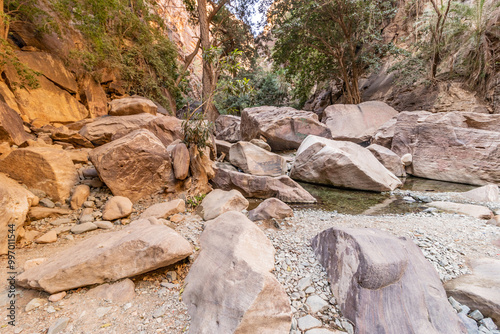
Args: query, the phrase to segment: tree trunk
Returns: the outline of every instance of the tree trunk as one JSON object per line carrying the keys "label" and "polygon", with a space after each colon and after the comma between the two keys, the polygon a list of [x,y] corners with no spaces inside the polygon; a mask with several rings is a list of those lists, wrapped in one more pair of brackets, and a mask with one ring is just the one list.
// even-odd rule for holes
{"label": "tree trunk", "polygon": [[[214,122],[218,115],[213,103],[214,81],[213,65],[205,59],[203,59],[202,95],[202,101],[205,107],[203,107],[205,118]],[[209,24],[207,12],[207,0],[198,0],[198,9],[200,29],[200,35],[202,51],[204,53],[210,49],[211,45],[210,39]]]}
{"label": "tree trunk", "polygon": [[0,37],[4,39],[7,39],[8,35],[8,29],[7,24],[4,18],[5,13],[4,12],[4,0],[0,0],[0,32],[1,36]]}

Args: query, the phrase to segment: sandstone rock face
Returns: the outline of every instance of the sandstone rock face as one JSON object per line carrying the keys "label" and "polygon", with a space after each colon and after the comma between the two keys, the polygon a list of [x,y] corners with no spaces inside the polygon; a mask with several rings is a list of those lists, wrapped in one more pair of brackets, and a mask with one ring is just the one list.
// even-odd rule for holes
{"label": "sandstone rock face", "polygon": [[385,147],[381,146],[377,144],[372,144],[366,148],[376,157],[379,162],[396,176],[401,177],[406,176],[406,172],[401,158],[389,149]]}
{"label": "sandstone rock face", "polygon": [[12,145],[19,145],[31,138],[25,131],[23,126],[23,122],[20,116],[12,109],[5,103],[0,101],[0,142],[6,142]]}
{"label": "sandstone rock face", "polygon": [[187,178],[189,173],[190,159],[189,151],[187,147],[184,143],[180,143],[175,145],[171,155],[172,157],[173,166],[175,178],[179,180],[183,180]]}
{"label": "sandstone rock face", "polygon": [[79,209],[87,199],[90,194],[90,187],[87,185],[78,185],[74,190],[72,195],[70,204],[72,209],[75,210]]}
{"label": "sandstone rock face", "polygon": [[38,266],[28,269],[17,277],[17,284],[23,287],[43,290],[52,294],[63,291],[93,284],[116,281],[122,278],[133,276],[172,264],[192,254],[192,248],[189,242],[172,229],[161,225],[135,226],[131,226],[120,231],[99,234],[83,241],[53,256]]}
{"label": "sandstone rock face", "polygon": [[460,194],[466,198],[472,200],[476,202],[500,202],[499,187],[494,184],[490,184],[482,187],[480,187]]}
{"label": "sandstone rock face", "polygon": [[121,196],[114,196],[107,201],[103,208],[103,212],[102,218],[107,221],[110,221],[129,216],[132,212],[133,208],[133,204],[129,198]]}
{"label": "sandstone rock face", "polygon": [[206,196],[203,200],[200,206],[202,216],[204,220],[210,220],[216,218],[222,214],[229,211],[236,211],[240,212],[248,207],[249,203],[247,199],[237,190],[226,191],[218,189],[215,189]]}
{"label": "sandstone rock face", "polygon": [[80,90],[80,94],[83,103],[89,111],[90,117],[94,118],[106,115],[108,114],[107,97],[102,87],[91,75],[86,75],[79,80]]}
{"label": "sandstone rock face", "polygon": [[47,147],[30,147],[16,150],[12,152],[4,159],[0,161],[0,172],[4,172],[14,179],[25,184],[30,188],[38,189],[43,191],[54,200],[62,202],[70,197],[70,192],[78,179],[78,175],[72,161],[64,150]]}
{"label": "sandstone rock face", "polygon": [[238,167],[246,173],[262,176],[278,176],[286,174],[287,168],[286,160],[282,157],[276,154],[267,151],[255,145],[248,142],[239,142],[232,145],[229,152],[229,160],[233,165]]}
{"label": "sandstone rock face", "polygon": [[460,302],[466,305],[472,309],[479,309],[483,315],[487,317],[491,317],[496,323],[500,322],[500,262],[498,259],[486,258],[481,259],[475,259],[471,261],[472,274],[462,276],[446,282],[444,286],[448,294]]}
{"label": "sandstone rock face", "polygon": [[93,150],[90,155],[91,160],[98,172],[100,177],[110,189],[114,195],[124,196],[129,198],[133,202],[162,190],[165,186],[173,181],[174,177],[170,157],[165,147],[158,138],[148,131],[143,129],[139,129],[117,140],[99,147]]}
{"label": "sandstone rock face", "polygon": [[318,121],[318,116],[311,112],[301,111],[290,108],[286,108],[268,107],[264,107],[248,108],[242,111],[241,126],[241,135],[243,140],[248,141],[261,136],[265,137],[273,151],[277,151],[297,149],[305,138],[309,135],[315,135],[328,138],[331,138],[331,133],[327,126]]}
{"label": "sandstone rock face", "polygon": [[312,246],[320,262],[326,269],[333,293],[344,316],[355,324],[357,334],[422,333],[468,333],[449,303],[436,271],[413,242],[404,238],[397,238],[381,231],[368,229],[331,228],[320,233],[312,240]]}
{"label": "sandstone rock face", "polygon": [[167,116],[159,117],[150,121],[145,125],[140,127],[144,128],[154,134],[166,147],[175,141],[184,139],[182,127],[182,121],[175,117]]}
{"label": "sandstone rock face", "polygon": [[4,174],[0,174],[0,255],[8,254],[8,245],[9,227],[10,223],[14,225],[12,229],[16,238],[20,228],[23,226],[29,209],[36,200],[36,196],[15,181],[9,178]]}
{"label": "sandstone rock face", "polygon": [[394,136],[395,125],[397,121],[397,117],[393,117],[377,129],[375,133],[372,137],[371,142],[373,144],[377,144],[386,148],[391,149],[392,145],[392,140]]}
{"label": "sandstone rock face", "polygon": [[109,111],[109,116],[122,116],[139,114],[144,113],[149,113],[155,116],[158,108],[154,103],[154,102],[146,98],[138,96],[124,98],[120,99],[116,99],[110,102],[109,103],[110,110]]}
{"label": "sandstone rock face", "polygon": [[157,219],[164,218],[168,218],[168,217],[181,212],[184,212],[186,209],[184,200],[180,199],[177,199],[172,201],[161,203],[155,204],[151,206],[142,213],[140,217],[142,219],[146,219],[150,217],[159,218]]}
{"label": "sandstone rock face", "polygon": [[332,105],[326,108],[323,113],[322,122],[326,124],[330,130],[333,139],[351,141],[357,143],[369,141],[376,132],[378,128],[398,114],[398,112],[384,102],[376,101],[368,101],[357,105],[337,104]]}
{"label": "sandstone rock face", "polygon": [[202,251],[191,268],[186,280],[186,286],[183,297],[191,317],[190,333],[231,333],[246,334],[257,333],[268,334],[289,333],[291,325],[291,310],[289,298],[275,277],[270,273],[274,268],[274,248],[262,231],[242,214],[237,212],[228,212],[207,223],[200,240]]}
{"label": "sandstone rock face", "polygon": [[325,138],[314,136],[309,136],[301,145],[297,152],[297,156],[292,168],[290,175],[294,179],[315,183],[330,185],[347,188],[380,192],[385,191],[391,191],[402,185],[398,178],[381,164],[373,155],[370,151],[358,145],[351,142],[330,140]]}
{"label": "sandstone rock face", "polygon": [[241,136],[240,129],[241,118],[237,116],[227,115],[220,115],[215,122],[216,139],[221,140],[228,141],[226,142],[234,143],[242,140]]}
{"label": "sandstone rock face", "polygon": [[87,139],[97,146],[110,142],[113,135],[120,131],[126,131],[131,132],[140,128],[149,122],[155,119],[155,116],[148,114],[137,114],[139,115],[123,116],[115,116],[101,117],[90,123],[86,124],[80,129],[79,133]]}
{"label": "sandstone rock face", "polygon": [[392,151],[401,156],[407,153],[413,154],[413,161],[411,167],[407,172],[415,176],[438,180],[478,185],[484,185],[490,183],[500,183],[500,168],[498,168],[500,161],[500,115],[494,115],[450,112],[450,113],[432,114],[428,112],[404,112],[399,114],[392,145]]}
{"label": "sandstone rock face", "polygon": [[212,179],[213,187],[228,191],[234,189],[238,190],[243,196],[251,198],[261,198],[266,199],[271,197],[275,197],[286,203],[316,203],[316,199],[298,184],[289,177],[284,175],[279,177],[257,176],[232,171],[219,168],[215,168],[215,177]]}
{"label": "sandstone rock face", "polygon": [[441,210],[456,213],[462,214],[470,216],[481,219],[488,219],[492,218],[493,214],[487,207],[478,205],[466,204],[459,203],[445,202],[436,201],[436,202],[427,203],[429,206],[437,208]]}
{"label": "sandstone rock face", "polygon": [[269,198],[264,201],[260,204],[255,209],[250,211],[248,216],[250,220],[254,221],[261,220],[265,220],[274,218],[277,219],[283,219],[289,217],[293,217],[293,210],[289,206],[278,199],[274,198]]}

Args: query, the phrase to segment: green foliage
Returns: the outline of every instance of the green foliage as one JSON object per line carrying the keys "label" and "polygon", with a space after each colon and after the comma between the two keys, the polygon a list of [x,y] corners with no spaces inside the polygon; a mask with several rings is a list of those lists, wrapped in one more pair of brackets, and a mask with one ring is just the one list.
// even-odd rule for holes
{"label": "green foliage", "polygon": [[273,55],[276,67],[284,68],[287,80],[292,83],[294,97],[302,102],[306,101],[311,92],[312,87],[319,82],[330,80],[342,81],[346,97],[353,103],[359,103],[360,97],[358,82],[360,76],[367,68],[376,64],[385,51],[385,47],[380,35],[380,27],[386,19],[393,17],[397,8],[392,1],[378,0],[374,1],[340,0],[300,1],[285,0],[278,3],[271,15],[275,19],[273,31],[273,35],[277,39]]}
{"label": "green foliage", "polygon": [[176,47],[169,40],[164,24],[163,19],[156,14],[157,3],[152,0],[52,0],[54,7],[69,24],[71,20],[90,42],[84,50],[73,51],[73,55],[86,70],[96,73],[100,68],[110,68],[118,70],[126,84],[129,93],[142,95],[156,100],[168,108],[168,102],[163,91],[167,90],[175,97],[179,97],[180,93],[175,84],[175,80],[178,75]]}
{"label": "green foliage", "polygon": [[10,82],[11,88],[15,89],[18,88],[26,88],[35,89],[40,86],[36,76],[42,75],[40,73],[33,70],[24,64],[20,62],[17,56],[12,48],[7,41],[0,37],[0,68],[4,68],[9,67],[13,68],[16,72],[19,81]]}
{"label": "green foliage", "polygon": [[206,196],[206,194],[201,194],[203,195],[197,195],[189,197],[186,200],[186,204],[187,204],[189,208],[194,209],[200,205],[203,200]]}
{"label": "green foliage", "polygon": [[214,123],[204,120],[201,112],[196,112],[199,110],[194,110],[192,114],[187,117],[182,123],[182,127],[184,136],[184,143],[189,147],[197,147],[199,153],[203,156],[203,149],[208,146],[210,146],[209,142],[212,134],[214,130]]}

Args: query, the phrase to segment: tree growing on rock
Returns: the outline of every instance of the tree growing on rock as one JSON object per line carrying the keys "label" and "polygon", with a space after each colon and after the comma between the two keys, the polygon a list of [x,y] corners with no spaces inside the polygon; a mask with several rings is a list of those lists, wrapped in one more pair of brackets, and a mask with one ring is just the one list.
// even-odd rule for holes
{"label": "tree growing on rock", "polygon": [[276,65],[285,68],[288,79],[295,84],[295,96],[303,99],[309,95],[312,88],[316,83],[327,80],[335,80],[342,83],[342,89],[346,103],[356,104],[361,102],[361,96],[359,88],[359,79],[365,70],[376,63],[386,47],[381,37],[381,28],[383,23],[394,15],[396,8],[391,1],[378,0],[372,1],[345,0],[295,1],[289,0],[284,0],[274,4],[269,16],[273,22],[273,27],[272,33],[276,41],[273,57]]}

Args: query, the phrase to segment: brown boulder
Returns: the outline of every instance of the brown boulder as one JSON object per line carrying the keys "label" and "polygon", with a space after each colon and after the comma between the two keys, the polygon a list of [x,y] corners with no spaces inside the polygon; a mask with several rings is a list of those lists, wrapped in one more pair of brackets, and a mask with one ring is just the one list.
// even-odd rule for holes
{"label": "brown boulder", "polygon": [[297,183],[287,176],[284,175],[279,177],[257,176],[241,173],[219,168],[215,168],[215,176],[211,181],[216,188],[228,191],[234,189],[238,190],[244,197],[251,198],[261,198],[266,199],[271,197],[275,197],[287,203],[316,203],[316,199]]}
{"label": "brown boulder", "polygon": [[449,303],[446,294],[436,271],[413,242],[405,238],[397,238],[385,232],[373,229],[331,228],[320,233],[312,240],[312,246],[321,264],[325,267],[331,286],[333,294],[344,316],[355,324],[357,334],[424,333],[467,333],[466,329]]}
{"label": "brown boulder", "polygon": [[95,119],[94,121],[86,124],[80,129],[79,133],[87,139],[97,146],[110,142],[113,135],[120,131],[127,131],[126,134],[142,127],[149,122],[155,119],[153,115],[144,113],[142,114],[127,116],[106,116]]}
{"label": "brown boulder", "polygon": [[109,103],[109,116],[123,116],[139,114],[144,113],[149,113],[155,116],[158,108],[154,103],[154,102],[146,98],[138,96],[129,97],[120,99],[116,99],[110,102]]}
{"label": "brown boulder", "polygon": [[293,179],[309,182],[329,185],[347,188],[380,192],[387,191],[391,191],[402,185],[401,181],[392,173],[383,166],[373,155],[370,151],[355,143],[344,141],[337,141],[315,136],[309,136],[303,142],[297,152],[297,156],[294,163],[290,174]]}
{"label": "brown boulder", "polygon": [[287,168],[286,160],[282,157],[276,154],[267,151],[251,143],[242,141],[232,145],[229,152],[229,160],[234,166],[239,167],[242,171],[253,175],[266,176],[278,176],[286,174]]}
{"label": "brown boulder", "polygon": [[402,112],[398,116],[391,150],[400,156],[411,154],[413,158],[412,165],[406,170],[410,174],[420,177],[438,180],[478,185],[484,185],[490,183],[500,183],[500,168],[498,168],[500,161],[500,115],[493,115],[455,112],[434,114],[423,111],[419,112]]}
{"label": "brown boulder", "polygon": [[459,194],[462,196],[470,200],[477,202],[499,202],[500,200],[499,187],[494,184],[490,184]]}
{"label": "brown boulder", "polygon": [[186,211],[185,201],[181,199],[177,199],[172,201],[161,203],[155,204],[146,209],[140,216],[141,219],[146,219],[150,217],[158,218],[159,219],[164,218],[168,218],[168,217],[178,213]]}
{"label": "brown boulder", "polygon": [[176,144],[171,153],[172,159],[175,178],[179,180],[183,180],[187,178],[189,173],[190,159],[189,151],[187,147],[184,143]]}
{"label": "brown boulder", "polygon": [[216,218],[222,214],[229,211],[240,211],[247,209],[249,202],[239,191],[235,190],[227,191],[216,189],[211,192],[205,197],[200,205],[201,215],[204,220],[210,220]]}
{"label": "brown boulder", "polygon": [[330,130],[333,139],[338,140],[345,140],[359,143],[369,141],[376,132],[378,128],[398,114],[398,112],[384,102],[376,101],[368,101],[357,105],[339,104],[332,105],[326,108],[323,113],[322,122],[326,124]]}
{"label": "brown boulder", "polygon": [[74,190],[72,195],[71,198],[70,204],[72,209],[75,210],[79,209],[87,199],[90,194],[90,187],[87,185],[78,185]]}
{"label": "brown boulder", "polygon": [[29,211],[29,219],[33,221],[51,217],[57,217],[61,215],[67,215],[71,214],[72,211],[68,209],[58,208],[52,208],[36,206],[33,206]]}
{"label": "brown boulder", "polygon": [[142,127],[154,134],[166,147],[177,140],[183,140],[184,138],[182,127],[182,121],[175,117],[167,116],[159,117],[150,121]]}
{"label": "brown boulder", "polygon": [[489,258],[483,258],[481,259],[472,259],[471,264],[472,274],[461,276],[445,283],[444,287],[449,295],[472,309],[479,309],[483,315],[487,317],[491,317],[496,323],[500,322],[500,260]]}
{"label": "brown boulder", "polygon": [[102,218],[106,221],[110,221],[129,216],[132,212],[133,208],[133,204],[128,198],[121,196],[114,196],[107,201],[103,208],[102,214]]}
{"label": "brown boulder", "polygon": [[318,121],[318,116],[311,112],[301,111],[287,107],[283,108],[263,106],[265,107],[247,108],[242,111],[241,124],[241,135],[243,140],[248,141],[263,136],[271,147],[273,151],[279,151],[297,149],[305,138],[309,135],[314,135],[331,138],[331,133],[327,126]]}
{"label": "brown boulder", "polygon": [[[14,250],[15,240],[16,240],[20,229],[25,222],[28,211],[37,199],[36,196],[15,181],[0,173],[0,255],[7,254],[9,249]],[[14,235],[13,239],[9,238],[9,235]],[[9,248],[9,244],[14,245]]]}
{"label": "brown boulder", "polygon": [[271,148],[266,142],[260,139],[253,139],[249,142],[267,151],[271,152],[272,149]]}
{"label": "brown boulder", "polygon": [[221,140],[228,141],[226,142],[234,143],[242,140],[240,130],[241,117],[229,115],[220,115],[215,122],[215,127],[216,139]]}
{"label": "brown boulder", "polygon": [[186,279],[186,285],[183,295],[183,300],[186,304],[191,318],[190,333],[237,333],[242,334],[265,333],[288,334],[291,326],[291,312],[290,301],[282,286],[270,272],[274,269],[274,248],[263,232],[242,214],[237,212],[228,212],[206,223],[200,241],[202,250],[192,266]]}
{"label": "brown boulder", "polygon": [[20,145],[32,137],[24,131],[23,122],[19,115],[5,103],[0,101],[0,142],[6,142],[11,145]]}
{"label": "brown boulder", "polygon": [[401,177],[405,177],[406,173],[403,162],[402,162],[401,158],[389,149],[383,146],[376,144],[372,144],[366,148],[376,157],[379,162],[396,176]]}
{"label": "brown boulder", "polygon": [[38,189],[43,191],[54,200],[63,202],[70,196],[70,192],[78,179],[78,175],[72,161],[65,151],[48,147],[30,147],[15,150],[2,160],[0,162],[0,172],[4,172],[14,179],[25,184],[30,188]]}
{"label": "brown boulder", "polygon": [[112,142],[99,147],[93,150],[89,156],[99,174],[100,178],[110,189],[114,195],[124,196],[129,198],[133,202],[145,197],[159,192],[174,181],[174,176],[170,157],[165,147],[150,131],[140,129]]}
{"label": "brown boulder", "polygon": [[248,216],[250,220],[254,221],[261,220],[265,220],[274,218],[280,220],[289,217],[293,217],[293,210],[289,206],[278,199],[274,198],[269,198],[264,201],[258,205],[255,209],[250,211]]}
{"label": "brown boulder", "polygon": [[119,231],[100,234],[87,239],[51,257],[41,264],[24,272],[16,277],[16,283],[23,287],[44,290],[51,294],[84,286],[115,281],[126,277],[130,277],[170,265],[191,255],[192,248],[189,242],[176,232],[168,227],[160,225],[143,224],[136,226],[131,226]]}
{"label": "brown boulder", "polygon": [[392,145],[392,140],[394,136],[395,125],[397,121],[397,117],[393,117],[377,129],[371,140],[371,144],[377,144],[386,148],[391,149]]}
{"label": "brown boulder", "polygon": [[226,141],[216,139],[215,141],[216,145],[217,151],[220,155],[224,154],[225,158],[225,160],[228,160],[229,156],[229,152],[232,145],[234,145]]}
{"label": "brown boulder", "polygon": [[68,143],[72,145],[77,148],[94,148],[94,146],[88,139],[83,136],[76,130],[71,130],[64,126],[58,127],[49,126],[45,126],[41,129],[47,129],[50,133],[50,138],[54,141],[65,143]]}

